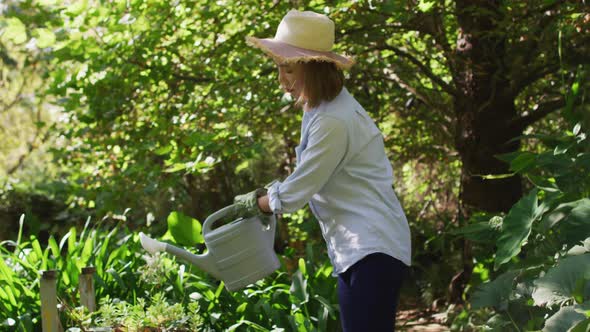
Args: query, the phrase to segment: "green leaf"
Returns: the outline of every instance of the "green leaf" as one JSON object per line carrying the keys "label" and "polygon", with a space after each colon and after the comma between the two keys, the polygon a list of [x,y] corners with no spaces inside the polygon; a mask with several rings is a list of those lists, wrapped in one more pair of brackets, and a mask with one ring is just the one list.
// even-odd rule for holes
{"label": "green leaf", "polygon": [[497,244],[498,249],[496,255],[494,267],[496,269],[519,253],[524,242],[528,239],[533,221],[538,217],[538,208],[537,191],[533,190],[530,194],[520,199],[511,209],[508,214],[504,219],[500,238],[498,239]]}
{"label": "green leaf", "polygon": [[236,308],[236,312],[239,313],[241,313],[245,311],[248,305],[248,304],[249,303],[245,302],[243,303]]}
{"label": "green leaf", "polygon": [[245,160],[237,166],[236,167],[234,173],[237,174],[241,172],[243,170],[248,168],[250,164],[250,162],[249,160]]}
{"label": "green leaf", "polygon": [[33,33],[36,37],[36,43],[38,48],[46,48],[51,46],[55,44],[56,39],[55,34],[50,30],[43,28],[38,28],[40,29],[35,29]]}
{"label": "green leaf", "polygon": [[[37,260],[41,260],[43,256],[43,252],[41,248],[40,244],[37,238],[33,236],[31,238],[31,245],[33,249],[33,251],[36,255]],[[35,262],[30,262],[33,263]]]}
{"label": "green leaf", "polygon": [[307,274],[305,260],[303,258],[299,258],[298,262],[299,272],[300,270],[303,276],[307,277]]}
{"label": "green leaf", "polygon": [[180,212],[175,211],[170,213],[167,219],[168,229],[174,240],[177,243],[184,246],[194,246],[197,244],[204,243],[204,238],[203,240],[201,225],[199,221],[191,217],[185,215]]}
{"label": "green leaf", "polygon": [[576,137],[580,132],[581,128],[581,124],[579,123],[577,123],[574,127],[572,132]]}
{"label": "green leaf", "polygon": [[584,203],[584,201],[590,201],[585,198],[583,199],[571,202],[563,203],[559,205],[554,209],[550,212],[543,216],[542,221],[541,219],[540,226],[542,231],[547,231],[558,223],[565,219],[571,212],[575,208]]}
{"label": "green leaf", "polygon": [[327,299],[317,294],[312,297],[322,304],[323,307],[327,309],[330,315],[335,315],[336,313],[335,305],[331,304]]}
{"label": "green leaf", "polygon": [[154,153],[158,155],[165,155],[171,152],[173,148],[172,145],[167,145],[162,147],[161,147],[155,150]]}
{"label": "green leaf", "polygon": [[114,269],[113,268],[109,268],[106,272],[112,276],[117,283],[120,288],[124,290],[127,288],[123,279],[119,273]]}
{"label": "green leaf", "polygon": [[500,309],[506,309],[507,307],[509,298],[513,291],[513,287],[516,277],[521,272],[518,270],[511,270],[495,278],[494,280],[479,286],[473,294],[470,300],[473,309],[488,307],[494,307]]}
{"label": "green leaf", "polygon": [[67,232],[71,235],[67,238],[68,248],[68,253],[70,256],[74,256],[73,255],[77,248],[76,249],[77,233],[75,227],[71,227],[69,232]]}
{"label": "green leaf", "polygon": [[318,311],[318,327],[319,331],[326,331],[327,329],[328,318],[329,314],[329,310],[325,307],[320,307]]}
{"label": "green leaf", "polygon": [[[532,295],[535,305],[549,305],[558,304],[573,299],[580,290],[579,280],[585,280],[586,284],[590,278],[590,253],[580,255],[572,256],[561,259],[556,266],[548,270],[545,275],[534,281],[536,287]],[[583,298],[590,299],[590,287],[586,287],[582,296]]]}
{"label": "green leaf", "polygon": [[20,245],[22,238],[22,234],[23,230],[24,222],[25,215],[23,214],[22,213],[19,219],[19,230],[17,238],[17,246]]}
{"label": "green leaf", "polygon": [[522,152],[515,158],[510,162],[510,169],[515,172],[522,172],[530,168],[531,166],[535,165],[536,158],[536,154],[529,152]]}
{"label": "green leaf", "polygon": [[14,294],[13,290],[14,289],[7,285],[6,285],[3,290],[4,290],[4,293],[7,294],[10,303],[13,307],[17,307],[18,305],[16,299],[17,298]]}
{"label": "green leaf", "polygon": [[298,270],[292,277],[292,283],[290,289],[290,296],[294,304],[299,306],[303,304],[308,302],[309,298],[309,295],[307,291],[307,280],[304,278],[302,273]]}
{"label": "green leaf", "polygon": [[499,237],[500,233],[498,229],[495,224],[490,221],[485,222],[478,222],[464,226],[457,230],[452,232],[451,234],[462,235],[466,238],[475,242],[490,243],[495,243]]}
{"label": "green leaf", "polygon": [[590,318],[588,318],[585,320],[580,322],[567,332],[586,332],[590,331]]}
{"label": "green leaf", "polygon": [[556,313],[547,320],[544,327],[542,331],[545,332],[563,332],[568,331],[576,326],[580,322],[584,321],[586,317],[582,314],[576,311],[573,306],[566,306],[568,307],[563,307]]}
{"label": "green leaf", "polygon": [[506,315],[497,314],[493,316],[486,322],[486,327],[490,329],[490,330],[486,329],[486,331],[493,332],[497,332],[510,331],[509,326],[513,324],[512,323],[509,319],[510,318],[503,317]]}
{"label": "green leaf", "polygon": [[574,246],[567,252],[567,256],[579,255],[585,253],[590,252],[590,237],[584,241],[579,244],[581,245],[576,245]]}
{"label": "green leaf", "polygon": [[168,173],[172,173],[180,171],[185,169],[190,166],[189,163],[177,163],[175,164],[174,164],[170,167],[164,170],[164,172]]}
{"label": "green leaf", "polygon": [[0,276],[3,276],[2,280],[7,282],[10,285],[12,285],[13,281],[13,276],[12,278],[13,272],[6,264],[4,260],[0,260]]}
{"label": "green leaf", "polygon": [[5,29],[3,34],[0,34],[0,36],[5,37],[9,40],[16,44],[24,43],[27,39],[26,28],[24,24],[16,17],[11,17],[6,20],[7,26]]}
{"label": "green leaf", "polygon": [[239,327],[243,325],[246,325],[253,329],[248,329],[248,331],[269,331],[269,330],[260,325],[250,321],[246,320],[242,320],[237,323],[231,326],[227,329],[228,332],[235,331]]}
{"label": "green leaf", "polygon": [[418,4],[418,9],[422,12],[428,12],[432,9],[435,4],[435,1],[432,1],[420,0]]}
{"label": "green leaf", "polygon": [[[88,236],[84,244],[84,246],[81,254],[79,260],[80,264],[87,264],[90,257],[91,257],[93,248],[94,248],[94,239],[92,236]],[[81,266],[79,267],[83,267],[85,266]]]}
{"label": "green leaf", "polygon": [[584,240],[590,233],[590,199],[586,198],[576,202],[579,204],[572,209],[570,213],[559,225],[559,229],[561,234],[568,244],[575,244]]}
{"label": "green leaf", "polygon": [[29,312],[25,314],[18,317],[19,325],[18,323],[19,329],[19,330],[26,331],[32,331],[33,329],[33,321]]}
{"label": "green leaf", "polygon": [[71,17],[75,17],[79,15],[84,11],[87,9],[88,4],[88,0],[83,0],[79,1],[74,2],[70,5],[66,7],[67,9],[66,13]]}
{"label": "green leaf", "polygon": [[505,162],[509,164],[518,157],[523,154],[530,153],[528,152],[517,151],[513,152],[494,155],[494,157]]}
{"label": "green leaf", "polygon": [[53,235],[51,235],[48,240],[48,244],[51,249],[54,258],[58,259],[60,256],[60,251],[56,241]]}

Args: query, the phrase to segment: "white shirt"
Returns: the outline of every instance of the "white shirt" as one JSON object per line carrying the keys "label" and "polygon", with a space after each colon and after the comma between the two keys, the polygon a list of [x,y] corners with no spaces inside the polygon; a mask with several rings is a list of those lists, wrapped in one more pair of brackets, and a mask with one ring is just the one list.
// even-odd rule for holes
{"label": "white shirt", "polygon": [[282,182],[275,182],[268,190],[269,204],[274,213],[294,212],[308,203],[314,216],[318,219],[335,275],[344,272],[352,265],[369,254],[379,252],[391,255],[409,266],[411,262],[411,242],[408,222],[392,187],[393,176],[392,167],[385,153],[382,134],[361,105],[344,88],[333,101],[323,103],[303,115],[300,145],[296,147],[297,165],[295,171]]}

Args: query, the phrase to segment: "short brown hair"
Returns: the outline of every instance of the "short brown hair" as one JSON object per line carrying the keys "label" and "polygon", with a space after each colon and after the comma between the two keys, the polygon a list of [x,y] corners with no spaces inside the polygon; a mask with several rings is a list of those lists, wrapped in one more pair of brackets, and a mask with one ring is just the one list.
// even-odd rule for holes
{"label": "short brown hair", "polygon": [[334,63],[323,61],[312,61],[308,62],[300,62],[304,82],[303,86],[302,97],[306,100],[309,107],[316,107],[323,101],[331,101],[340,93],[344,85],[344,74]]}

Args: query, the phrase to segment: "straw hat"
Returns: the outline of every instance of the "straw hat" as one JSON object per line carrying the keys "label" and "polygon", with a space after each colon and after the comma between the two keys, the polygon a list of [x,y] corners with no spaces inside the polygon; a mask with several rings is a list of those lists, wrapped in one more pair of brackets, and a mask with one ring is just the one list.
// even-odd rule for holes
{"label": "straw hat", "polygon": [[315,61],[322,61],[333,62],[341,69],[348,69],[355,63],[352,58],[337,54],[332,51],[335,38],[335,26],[333,21],[325,15],[309,11],[290,10],[283,18],[278,27],[274,38],[258,38],[250,36],[246,37],[246,42],[253,47],[259,48],[272,58],[276,59],[282,63],[287,63]]}

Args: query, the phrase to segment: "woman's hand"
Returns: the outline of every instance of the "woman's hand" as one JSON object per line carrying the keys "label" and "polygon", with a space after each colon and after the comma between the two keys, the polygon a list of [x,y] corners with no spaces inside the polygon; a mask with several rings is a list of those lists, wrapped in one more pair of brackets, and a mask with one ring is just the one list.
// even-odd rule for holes
{"label": "woman's hand", "polygon": [[[263,188],[259,188],[255,190],[245,194],[239,195],[234,198],[235,212],[236,217],[240,217],[247,218],[255,216],[264,213],[271,212],[268,203],[267,190]],[[259,198],[263,198],[261,197],[266,197],[266,210],[263,205],[262,208],[259,204]]]}

